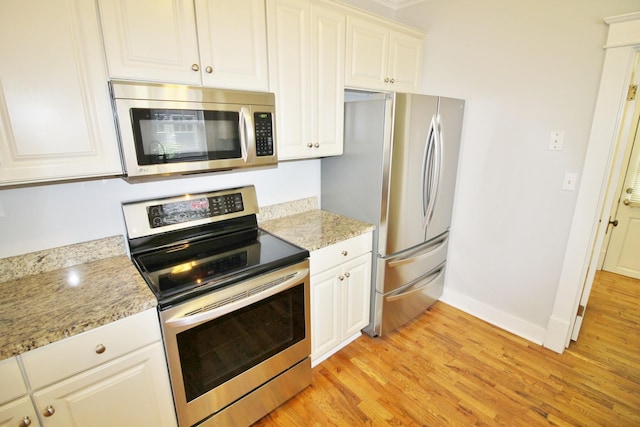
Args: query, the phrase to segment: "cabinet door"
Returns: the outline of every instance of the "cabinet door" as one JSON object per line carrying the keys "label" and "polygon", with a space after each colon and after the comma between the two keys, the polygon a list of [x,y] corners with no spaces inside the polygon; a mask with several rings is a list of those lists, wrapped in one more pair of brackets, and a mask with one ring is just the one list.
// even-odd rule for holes
{"label": "cabinet door", "polygon": [[311,115],[311,131],[312,155],[320,157],[343,154],[344,72],[345,38],[345,23],[346,19],[344,13],[313,5],[311,11],[311,29],[310,68],[311,78],[310,103],[312,108]]}
{"label": "cabinet door", "polygon": [[265,10],[264,0],[196,0],[196,14],[203,86],[249,90],[269,91]]}
{"label": "cabinet door", "polygon": [[420,77],[422,66],[423,38],[410,35],[394,31],[390,34],[390,48],[388,73],[391,81],[394,81],[389,86],[393,91],[400,92],[416,93],[419,89]]}
{"label": "cabinet door", "polygon": [[156,343],[121,358],[33,393],[38,410],[45,415],[49,407],[53,413],[43,417],[44,426],[61,427],[88,426],[101,427],[124,426],[176,426],[176,421],[170,389],[166,364],[161,342]]}
{"label": "cabinet door", "polygon": [[0,4],[0,110],[0,185],[122,174],[122,170],[112,114],[102,47],[94,2],[79,0],[37,0],[26,2],[18,0],[3,0]]}
{"label": "cabinet door", "polygon": [[309,41],[310,4],[303,0],[268,0],[267,7],[270,87],[276,94],[276,132],[278,155],[279,159],[288,159],[310,157],[309,136],[311,132],[310,126],[311,106],[310,98]]}
{"label": "cabinet door", "polygon": [[371,254],[370,252],[344,264],[343,268],[345,280],[342,285],[342,293],[343,335],[342,339],[346,339],[357,333],[369,323],[370,307],[371,277],[371,271],[372,263]]}
{"label": "cabinet door", "polygon": [[341,271],[341,267],[336,267],[311,277],[311,328],[312,360],[316,360],[328,351],[334,348],[340,343],[342,338],[341,325],[341,307],[342,291],[339,285],[339,278]]}
{"label": "cabinet door", "polygon": [[36,427],[40,426],[37,415],[29,397],[25,396],[21,398],[4,405],[0,405],[0,427],[16,427],[25,426]]}
{"label": "cabinet door", "polygon": [[388,71],[389,38],[390,34],[389,30],[377,23],[350,16],[347,19],[347,32],[345,76],[345,85],[355,87],[383,90],[387,89]]}
{"label": "cabinet door", "polygon": [[200,66],[193,0],[168,0],[160,2],[153,0],[99,0],[100,15],[106,56],[110,77],[115,78],[200,85],[201,81],[199,70]]}

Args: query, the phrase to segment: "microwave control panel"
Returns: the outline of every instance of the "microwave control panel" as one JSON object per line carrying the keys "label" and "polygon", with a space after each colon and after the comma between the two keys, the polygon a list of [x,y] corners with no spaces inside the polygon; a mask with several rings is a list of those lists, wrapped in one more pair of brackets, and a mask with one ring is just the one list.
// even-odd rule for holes
{"label": "microwave control panel", "polygon": [[272,113],[268,112],[255,112],[254,115],[255,132],[256,146],[256,156],[274,156],[274,149],[273,126]]}

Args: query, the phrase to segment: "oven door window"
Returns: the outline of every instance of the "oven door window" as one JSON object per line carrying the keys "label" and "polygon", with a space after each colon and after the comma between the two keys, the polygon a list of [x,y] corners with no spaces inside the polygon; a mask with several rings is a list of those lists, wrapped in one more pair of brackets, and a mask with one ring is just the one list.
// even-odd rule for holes
{"label": "oven door window", "polygon": [[240,113],[235,111],[214,111],[178,109],[132,108],[130,112],[131,116],[138,163],[141,166],[168,163],[242,158],[242,150],[240,130]]}
{"label": "oven door window", "polygon": [[304,283],[243,308],[177,334],[177,341],[187,403],[264,361],[305,338]]}

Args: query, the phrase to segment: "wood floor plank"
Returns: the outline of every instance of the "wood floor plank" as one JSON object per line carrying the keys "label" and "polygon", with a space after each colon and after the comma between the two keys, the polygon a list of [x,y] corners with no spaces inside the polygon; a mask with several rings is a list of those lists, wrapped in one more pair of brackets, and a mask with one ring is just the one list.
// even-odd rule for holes
{"label": "wood floor plank", "polygon": [[312,385],[255,424],[256,427],[275,426],[538,426],[640,426],[640,281],[605,272],[597,272],[579,339],[562,354],[558,354],[486,323],[441,302],[435,304],[418,318],[387,336],[378,338],[361,337],[313,369]]}

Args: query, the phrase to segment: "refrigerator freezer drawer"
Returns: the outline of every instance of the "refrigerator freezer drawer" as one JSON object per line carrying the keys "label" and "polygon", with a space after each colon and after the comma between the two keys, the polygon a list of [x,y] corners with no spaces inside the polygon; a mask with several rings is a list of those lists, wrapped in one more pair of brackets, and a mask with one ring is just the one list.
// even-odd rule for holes
{"label": "refrigerator freezer drawer", "polygon": [[387,294],[376,294],[376,309],[375,334],[382,336],[392,331],[411,320],[423,312],[438,300],[442,294],[444,283],[445,263],[441,263],[436,269],[412,283],[394,292]]}
{"label": "refrigerator freezer drawer", "polygon": [[388,293],[400,288],[431,271],[446,260],[447,254],[449,233],[445,232],[428,242],[416,248],[385,258],[378,258],[378,270],[377,291],[381,293]]}

